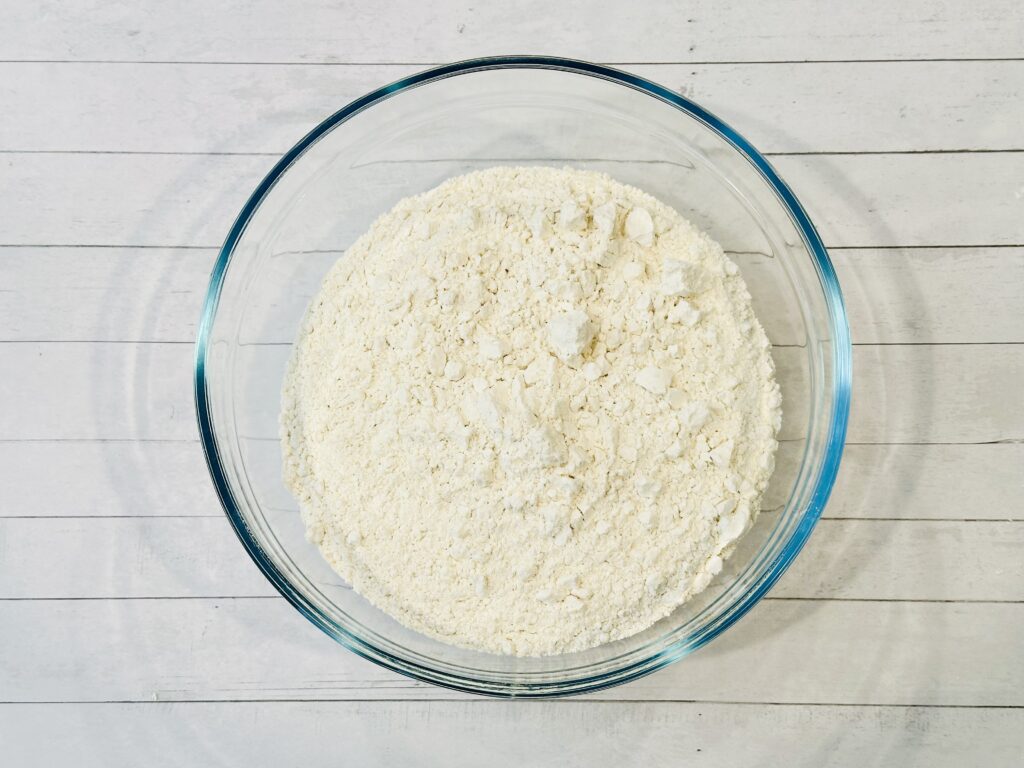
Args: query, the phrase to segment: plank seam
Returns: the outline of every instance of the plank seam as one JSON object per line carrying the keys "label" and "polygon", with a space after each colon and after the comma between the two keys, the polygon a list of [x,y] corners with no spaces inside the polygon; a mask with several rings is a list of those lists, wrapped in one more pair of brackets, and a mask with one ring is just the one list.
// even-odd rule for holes
{"label": "plank seam", "polygon": [[[107,705],[152,705],[173,706],[185,704],[248,704],[385,703],[449,703],[500,706],[510,704],[507,700],[468,696],[464,698],[443,697],[405,698],[348,697],[314,698],[191,699],[35,700],[1,700],[0,706]],[[577,697],[569,699],[550,699],[545,702],[565,706],[571,705],[660,704],[680,704],[767,707],[816,707],[861,708],[1022,710],[1024,705],[979,704],[905,703],[884,703],[756,701],[658,698],[632,698],[626,699]],[[408,691],[431,690],[408,680]],[[407,688],[392,685],[385,688]],[[376,689],[371,685],[368,690]]]}

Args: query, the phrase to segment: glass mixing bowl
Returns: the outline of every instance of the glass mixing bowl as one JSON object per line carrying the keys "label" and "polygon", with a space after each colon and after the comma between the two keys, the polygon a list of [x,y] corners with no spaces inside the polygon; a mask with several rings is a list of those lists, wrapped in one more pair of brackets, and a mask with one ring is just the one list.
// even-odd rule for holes
{"label": "glass mixing bowl", "polygon": [[[676,661],[722,633],[764,596],[802,547],[824,507],[838,469],[849,409],[851,347],[839,284],[821,241],[798,201],[761,154],[724,122],[668,89],[620,71],[583,62],[541,57],[506,57],[465,61],[417,74],[361,97],[323,122],[284,155],[251,196],[230,231],[213,271],[197,341],[195,379],[198,421],[211,475],[227,514],[250,556],[284,597],[321,630],[358,655],[414,678],[465,691],[516,697],[563,695],[591,691],[629,681]],[[333,571],[306,537],[296,504],[282,483],[278,432],[280,393],[286,363],[305,308],[329,267],[375,219],[402,198],[426,190],[452,176],[496,164],[540,164],[602,170],[667,202],[722,244],[739,265],[773,348],[785,408],[777,466],[760,515],[709,589],[643,633],[582,652],[530,659],[495,655],[449,646],[403,627],[359,596]]]}

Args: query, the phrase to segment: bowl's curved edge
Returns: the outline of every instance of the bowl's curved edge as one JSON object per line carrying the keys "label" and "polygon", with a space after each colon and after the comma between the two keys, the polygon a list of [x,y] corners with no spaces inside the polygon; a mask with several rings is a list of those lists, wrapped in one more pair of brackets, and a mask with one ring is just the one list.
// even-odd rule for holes
{"label": "bowl's curved edge", "polygon": [[[200,437],[210,475],[221,503],[246,551],[277,591],[316,627],[361,657],[411,678],[459,691],[498,697],[543,698],[592,692],[629,682],[661,669],[705,645],[734,624],[768,592],[803,547],[827,503],[838,472],[848,424],[851,387],[852,352],[848,322],[839,282],[821,238],[798,200],[765,157],[736,130],[694,102],[658,84],[623,71],[589,62],[548,56],[501,56],[470,59],[433,68],[394,82],[360,97],[324,120],[282,156],[249,197],[227,235],[213,268],[197,334],[194,363],[194,397]],[[558,683],[502,685],[467,676],[449,676],[391,656],[327,621],[302,595],[296,592],[251,535],[229,487],[215,438],[206,377],[206,366],[210,333],[231,255],[257,208],[289,166],[326,133],[376,103],[408,89],[460,74],[502,68],[556,69],[604,79],[644,92],[691,115],[726,140],[754,165],[780,198],[796,224],[807,249],[812,255],[825,293],[832,335],[834,395],[826,451],[806,513],[784,548],[754,588],[731,606],[724,615],[701,635],[613,673]]]}

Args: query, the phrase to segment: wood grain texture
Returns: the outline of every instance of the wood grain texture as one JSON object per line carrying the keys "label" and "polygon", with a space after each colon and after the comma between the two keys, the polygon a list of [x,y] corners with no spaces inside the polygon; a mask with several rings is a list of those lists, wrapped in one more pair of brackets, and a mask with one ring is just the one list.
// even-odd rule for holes
{"label": "wood grain texture", "polygon": [[[275,592],[245,555],[226,518],[18,518],[0,519],[0,599],[113,598],[276,596]],[[952,521],[822,520],[807,547],[771,594],[771,598],[871,600],[992,601],[1024,601],[1024,563],[1019,554],[1024,545],[1024,522]]]}
{"label": "wood grain texture", "polygon": [[[8,187],[19,191],[8,200],[3,245],[74,245],[218,246],[250,192],[274,163],[274,156],[234,156],[45,154],[11,154],[0,157]],[[832,155],[775,157],[772,162],[804,203],[828,246],[845,247],[1016,245],[1024,244],[1024,152],[928,155]],[[402,164],[384,164],[379,178],[409,173]]]}
{"label": "wood grain texture", "polygon": [[[192,363],[194,351],[191,344],[47,343],[0,343],[0,369],[20,371],[17,377],[0,379],[0,400],[22,403],[22,407],[0,411],[0,436],[20,440],[194,440],[197,436],[193,404]],[[1024,394],[1019,385],[1020,372],[1024,369],[1024,345],[872,346],[854,348],[854,383],[848,440],[854,443],[964,443],[1018,441],[1024,438]],[[288,347],[247,347],[251,360],[239,363],[278,371],[289,353]],[[246,437],[277,438],[277,411],[252,410]],[[803,353],[801,349],[775,349],[774,356],[782,377]],[[793,402],[788,413],[795,414],[801,406]],[[77,383],[70,391],[64,382],[70,379]]]}
{"label": "wood grain texture", "polygon": [[1015,768],[1024,758],[1018,734],[1024,725],[1022,710],[847,707],[787,705],[764,707],[736,704],[572,702],[294,702],[106,704],[53,706],[42,719],[39,705],[7,705],[0,714],[0,737],[13,764],[135,766],[142,763],[153,768],[187,765],[300,765],[310,768],[344,765],[431,768],[466,768],[483,764],[580,768],[598,765],[699,765],[711,768],[762,764],[766,755],[786,755],[786,764],[795,768],[856,768],[897,765],[907,768],[952,768],[981,763],[992,768]]}
{"label": "wood grain texture", "polygon": [[[4,764],[159,765],[452,765],[761,765],[782,754],[789,765],[1016,766],[1024,763],[1023,603],[1024,584],[1019,555],[1024,517],[1024,329],[1019,308],[1024,292],[1024,52],[1024,10],[1013,0],[829,3],[810,1],[667,4],[526,3],[199,2],[43,2],[8,2],[0,13],[0,343],[0,573],[0,702],[0,712]],[[830,247],[846,296],[856,350],[851,438],[832,499],[808,547],[765,602],[711,646],[654,676],[583,700],[536,704],[472,700],[400,677],[357,658],[318,633],[266,585],[233,536],[209,483],[191,412],[191,346],[212,258],[246,196],[279,154],[325,115],[363,92],[432,63],[501,52],[540,52],[615,63],[671,87],[718,113],[765,151],[805,204]]]}
{"label": "wood grain texture", "polygon": [[1024,248],[922,248],[918,249],[875,249],[833,250],[830,254],[840,279],[855,344],[928,343],[983,343],[1024,341],[1024,320],[1017,308],[1024,296]]}
{"label": "wood grain texture", "polygon": [[223,513],[209,477],[202,449],[197,441],[171,442],[44,441],[0,441],[0,485],[3,489],[3,503],[0,507],[0,517],[50,517],[191,516],[221,517]]}
{"label": "wood grain texture", "polygon": [[[325,117],[361,95],[424,68],[416,65],[308,66],[270,65],[110,64],[0,63],[0,102],[19,119],[0,122],[0,150],[212,153],[243,152],[282,154]],[[653,65],[629,66],[629,71],[679,92],[721,116],[765,152],[832,152],[1024,149],[1017,127],[1024,121],[1024,61],[930,61],[769,64]],[[36,108],[42,99],[50,106],[46,111]],[[943,82],[956,87],[935,88]]]}
{"label": "wood grain texture", "polygon": [[275,591],[244,552],[225,516],[214,518],[29,518],[0,520],[0,599],[53,598],[109,598],[243,596],[278,596]]}
{"label": "wood grain texture", "polygon": [[838,479],[824,515],[839,518],[942,519],[967,521],[977,519],[1024,521],[1024,444],[1018,442],[1005,444],[939,445],[846,445]]}
{"label": "wood grain texture", "polygon": [[309,0],[282,5],[271,0],[228,0],[213,6],[198,0],[188,0],[171,7],[154,0],[123,6],[85,0],[67,4],[46,0],[40,3],[21,3],[6,12],[8,26],[20,33],[5,36],[3,59],[169,61],[434,62],[505,53],[540,53],[618,62],[969,58],[1020,57],[1021,6],[1011,0],[984,0],[974,4],[913,0],[894,6],[882,0],[871,0],[854,6],[823,4],[810,0],[785,0],[777,4],[742,2],[725,6],[712,0],[696,0],[683,7],[651,0],[622,5],[566,0],[553,16],[549,3],[531,0],[511,5],[458,0],[435,4],[388,2],[378,6],[351,0],[324,4]]}
{"label": "wood grain texture", "polygon": [[[193,342],[216,250],[212,249],[108,248],[49,248],[17,247],[0,249],[0,279],[5,297],[0,303],[0,341],[44,341]],[[921,249],[834,250],[831,254],[843,288],[854,344],[1024,342],[1024,327],[1018,307],[1024,278],[1024,248]],[[289,329],[281,329],[278,340],[291,341]]]}
{"label": "wood grain texture", "polygon": [[[0,485],[4,490],[4,503],[0,508],[0,517],[222,517],[222,510],[215,496],[198,441],[160,442],[50,441],[0,441]],[[846,445],[837,484],[824,513],[824,519],[942,520],[961,521],[977,520],[1024,521],[1024,443],[1001,444],[927,445]]]}
{"label": "wood grain texture", "polygon": [[[452,698],[452,693],[399,676],[355,656],[318,632],[282,599],[245,599],[0,601],[0,667],[6,701],[142,701],[281,699]],[[713,643],[684,660],[636,682],[594,696],[605,699],[901,705],[1024,706],[1024,668],[1016,660],[1024,636],[1024,604],[770,600],[759,603],[748,616]]]}
{"label": "wood grain texture", "polygon": [[121,341],[194,341],[211,269],[216,255],[216,250],[125,248],[14,248],[0,248],[0,281],[4,297],[0,304],[0,330],[4,340]]}

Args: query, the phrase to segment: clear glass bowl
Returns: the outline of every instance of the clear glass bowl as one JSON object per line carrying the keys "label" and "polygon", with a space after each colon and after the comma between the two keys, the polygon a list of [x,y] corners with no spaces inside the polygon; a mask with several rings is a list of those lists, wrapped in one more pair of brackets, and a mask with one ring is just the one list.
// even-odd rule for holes
{"label": "clear glass bowl", "polygon": [[[802,547],[824,507],[838,469],[849,409],[851,347],[839,285],[825,250],[804,210],[767,161],[739,134],[699,106],[662,87],[623,72],[583,62],[539,57],[506,57],[466,61],[417,74],[362,97],[327,119],[289,151],[255,190],[230,231],[213,271],[197,342],[195,376],[198,423],[211,474],[227,514],[249,554],[282,595],[319,628],[356,654],[414,678],[465,691],[504,696],[553,696],[592,691],[638,678],[685,656],[730,627],[768,591]],[[281,384],[291,345],[307,304],[329,267],[375,218],[404,197],[427,190],[453,175],[499,164],[539,164],[603,170],[660,198],[716,238],[739,264],[774,350],[785,413],[777,467],[760,517],[707,591],[643,633],[583,652],[538,658],[515,658],[470,651],[439,642],[402,627],[351,590],[306,539],[297,506],[282,483],[278,423]]]}

